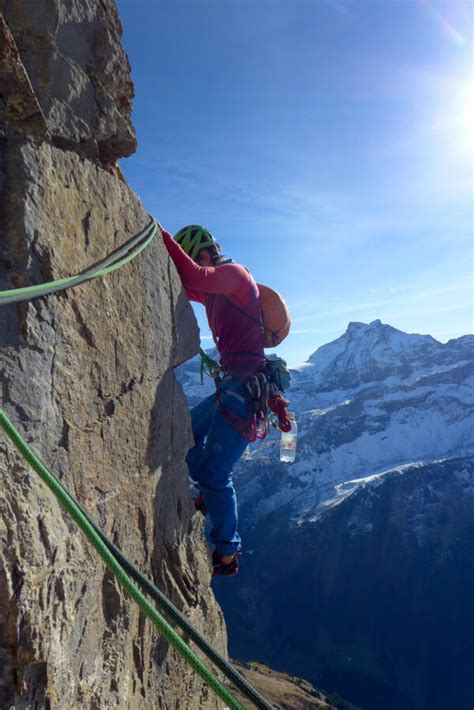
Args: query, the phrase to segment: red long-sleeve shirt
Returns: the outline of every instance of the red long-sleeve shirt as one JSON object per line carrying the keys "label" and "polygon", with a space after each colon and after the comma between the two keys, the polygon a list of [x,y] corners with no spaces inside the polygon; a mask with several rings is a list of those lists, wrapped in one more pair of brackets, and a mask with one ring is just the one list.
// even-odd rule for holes
{"label": "red long-sleeve shirt", "polygon": [[202,267],[195,263],[184,251],[168,232],[162,230],[165,245],[178,271],[188,298],[205,306],[210,329],[220,354],[221,364],[229,374],[245,376],[253,373],[261,368],[264,362],[264,332],[261,320],[261,309],[259,293],[256,282],[245,267],[231,262],[211,267]]}

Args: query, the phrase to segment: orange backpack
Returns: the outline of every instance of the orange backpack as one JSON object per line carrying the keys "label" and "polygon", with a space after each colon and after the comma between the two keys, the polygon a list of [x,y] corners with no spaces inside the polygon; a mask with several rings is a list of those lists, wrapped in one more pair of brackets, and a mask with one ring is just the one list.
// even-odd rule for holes
{"label": "orange backpack", "polygon": [[265,331],[264,342],[264,348],[273,348],[280,344],[286,337],[290,331],[291,319],[288,307],[285,301],[281,295],[269,287],[259,283],[257,285],[261,301],[262,320]]}

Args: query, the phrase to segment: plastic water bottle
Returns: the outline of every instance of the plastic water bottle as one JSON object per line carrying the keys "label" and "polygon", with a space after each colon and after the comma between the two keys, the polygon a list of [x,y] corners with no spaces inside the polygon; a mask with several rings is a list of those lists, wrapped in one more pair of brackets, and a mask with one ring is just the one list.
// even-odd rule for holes
{"label": "plastic water bottle", "polygon": [[297,425],[294,413],[287,413],[291,423],[291,430],[288,432],[282,432],[281,436],[280,453],[280,458],[281,462],[291,463],[295,461],[297,442]]}

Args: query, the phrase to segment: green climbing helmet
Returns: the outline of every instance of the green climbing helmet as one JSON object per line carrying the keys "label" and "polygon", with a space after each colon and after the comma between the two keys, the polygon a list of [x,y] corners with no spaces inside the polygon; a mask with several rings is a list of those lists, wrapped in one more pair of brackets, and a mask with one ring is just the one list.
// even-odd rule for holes
{"label": "green climbing helmet", "polygon": [[199,225],[189,225],[178,231],[174,237],[175,241],[177,241],[186,253],[193,259],[195,259],[198,253],[204,248],[217,244],[216,241],[210,232],[205,228]]}

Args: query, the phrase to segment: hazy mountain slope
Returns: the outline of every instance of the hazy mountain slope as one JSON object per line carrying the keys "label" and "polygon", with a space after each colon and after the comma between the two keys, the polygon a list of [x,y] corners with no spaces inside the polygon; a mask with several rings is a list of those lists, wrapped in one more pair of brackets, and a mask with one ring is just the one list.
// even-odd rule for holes
{"label": "hazy mountain slope", "polygon": [[352,494],[324,513],[317,521],[290,527],[284,510],[270,513],[244,534],[253,554],[244,554],[238,580],[232,585],[216,584],[217,595],[223,606],[229,630],[230,654],[240,658],[260,658],[274,668],[301,675],[330,692],[336,692],[369,710],[441,710],[468,707],[474,695],[472,672],[474,665],[474,557],[474,457],[405,466],[359,485]]}

